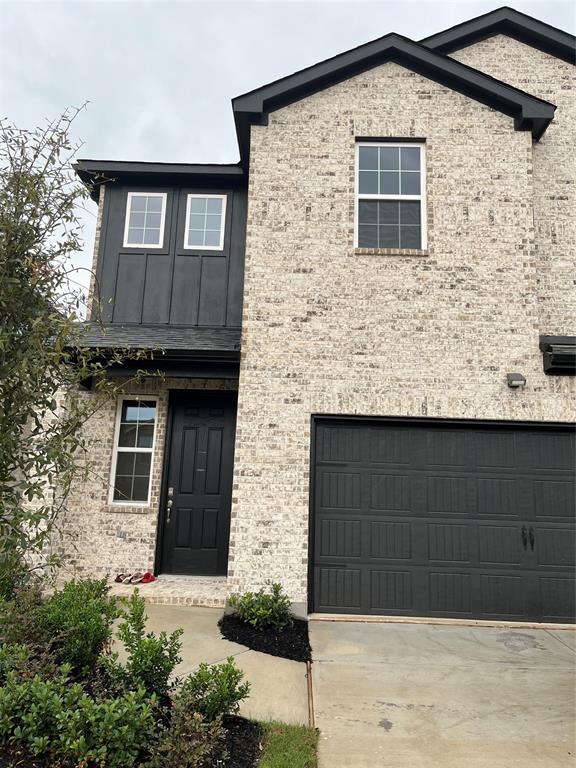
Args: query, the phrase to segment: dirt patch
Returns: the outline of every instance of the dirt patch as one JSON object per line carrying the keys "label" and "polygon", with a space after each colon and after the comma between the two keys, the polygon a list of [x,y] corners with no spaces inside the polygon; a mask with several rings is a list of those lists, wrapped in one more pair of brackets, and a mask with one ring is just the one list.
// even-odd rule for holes
{"label": "dirt patch", "polygon": [[279,657],[301,662],[311,661],[311,650],[308,635],[308,622],[301,619],[293,619],[292,624],[280,630],[268,630],[264,631],[256,630],[244,621],[233,615],[223,616],[219,623],[222,636],[226,639],[243,645],[251,649]]}

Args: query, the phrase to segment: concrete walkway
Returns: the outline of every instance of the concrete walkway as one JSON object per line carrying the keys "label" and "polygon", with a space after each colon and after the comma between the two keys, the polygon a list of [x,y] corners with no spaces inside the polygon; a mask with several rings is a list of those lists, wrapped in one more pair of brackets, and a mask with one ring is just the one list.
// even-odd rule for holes
{"label": "concrete walkway", "polygon": [[163,630],[170,632],[180,627],[185,631],[182,637],[182,662],[174,671],[181,676],[194,671],[201,662],[218,663],[233,655],[237,664],[245,673],[245,678],[252,684],[250,696],[241,706],[241,714],[259,720],[278,720],[289,723],[308,724],[308,702],[305,664],[292,661],[249,650],[241,645],[227,641],[221,637],[217,624],[222,615],[222,609],[194,607],[178,607],[159,605],[147,605],[148,629],[157,633]]}
{"label": "concrete walkway", "polygon": [[576,636],[573,631],[395,624],[377,624],[311,621],[310,630],[313,653],[313,678],[316,724],[320,729],[320,768],[569,768],[574,768],[576,749],[574,741]]}

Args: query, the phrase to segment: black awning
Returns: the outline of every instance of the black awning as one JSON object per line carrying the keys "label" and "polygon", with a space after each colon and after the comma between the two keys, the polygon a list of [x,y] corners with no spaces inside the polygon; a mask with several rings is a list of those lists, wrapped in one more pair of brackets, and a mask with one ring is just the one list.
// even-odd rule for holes
{"label": "black awning", "polygon": [[576,336],[540,336],[540,349],[543,354],[543,362],[544,372],[549,375],[576,375]]}

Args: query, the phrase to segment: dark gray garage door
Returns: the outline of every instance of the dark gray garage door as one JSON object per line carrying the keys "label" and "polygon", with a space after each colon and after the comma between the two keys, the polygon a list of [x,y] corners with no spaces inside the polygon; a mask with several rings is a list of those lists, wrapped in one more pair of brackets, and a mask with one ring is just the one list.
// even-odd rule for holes
{"label": "dark gray garage door", "polygon": [[311,535],[313,610],[326,612],[553,621],[573,621],[575,610],[575,436],[572,427],[467,422],[315,420],[314,460],[315,464]]}

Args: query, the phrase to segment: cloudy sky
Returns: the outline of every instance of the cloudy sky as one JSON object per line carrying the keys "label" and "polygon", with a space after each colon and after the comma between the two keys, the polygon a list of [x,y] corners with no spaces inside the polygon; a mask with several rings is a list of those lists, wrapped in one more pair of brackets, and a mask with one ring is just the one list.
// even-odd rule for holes
{"label": "cloudy sky", "polygon": [[[98,159],[191,162],[236,162],[238,158],[230,101],[232,97],[392,31],[418,39],[501,6],[498,2],[411,0],[401,2],[318,0],[311,2],[283,2],[274,0],[222,2],[123,0],[69,0],[65,2],[14,0],[0,0],[0,112],[21,127],[31,127],[59,114],[65,107],[90,103],[75,125],[75,138],[84,142],[80,156]],[[546,0],[539,2],[514,1],[512,7],[572,33],[576,32],[576,5],[574,0]],[[84,214],[86,249],[77,259],[78,266],[89,265],[94,229],[94,213]]]}

